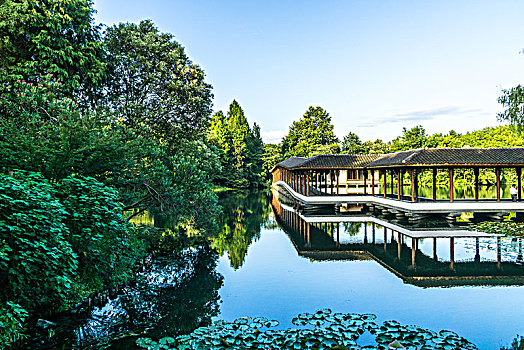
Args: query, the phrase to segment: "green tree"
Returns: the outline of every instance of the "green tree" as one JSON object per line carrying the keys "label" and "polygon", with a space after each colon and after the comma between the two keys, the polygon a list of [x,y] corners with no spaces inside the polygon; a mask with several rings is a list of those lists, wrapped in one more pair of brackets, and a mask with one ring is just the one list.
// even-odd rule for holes
{"label": "green tree", "polygon": [[[339,151],[338,146],[338,141],[333,131],[330,114],[320,107],[312,107],[312,105],[299,121],[294,121],[290,127],[288,133],[284,138],[282,142],[282,152],[286,158],[293,156],[297,156],[308,157],[320,150],[323,152],[337,153]],[[319,147],[321,146],[329,146],[327,147]]]}
{"label": "green tree", "polygon": [[384,154],[390,152],[389,145],[384,143],[381,139],[377,139],[374,141],[367,141],[362,144],[362,145],[364,149],[364,154]]}
{"label": "green tree", "polygon": [[263,162],[264,148],[264,144],[262,140],[260,130],[260,126],[256,123],[253,124],[252,135],[248,141],[248,148],[250,152],[251,161],[250,172],[249,170],[250,178],[250,182],[257,185],[262,184],[267,177],[268,176],[264,169]]}
{"label": "green tree", "polygon": [[365,151],[362,142],[357,134],[353,133],[354,132],[349,132],[344,138],[341,145],[341,152],[345,154],[363,154]]}
{"label": "green tree", "polygon": [[506,121],[515,127],[520,133],[524,125],[524,87],[520,84],[510,89],[503,89],[501,94],[498,98],[498,102],[506,109],[502,112],[497,113],[497,119],[500,121]]}
{"label": "green tree", "polygon": [[395,152],[399,151],[415,149],[422,148],[425,146],[427,136],[424,128],[420,125],[414,127],[410,129],[404,127],[403,130],[402,135],[391,141],[390,146],[391,152]]}
{"label": "green tree", "polygon": [[35,1],[5,0],[0,3],[0,72],[1,80],[10,84],[17,80],[21,80],[36,84],[47,74],[53,74],[62,84],[62,90],[69,96],[75,94],[82,97],[89,97],[92,101],[94,92],[104,78],[104,60],[99,28],[93,25],[93,15],[94,11],[91,0],[55,1],[51,0]]}
{"label": "green tree", "polygon": [[208,125],[212,102],[211,86],[204,81],[204,72],[185,55],[183,47],[175,41],[173,35],[166,33],[160,33],[151,21],[143,21],[138,24],[127,23],[116,25],[107,29],[104,40],[107,49],[109,77],[106,88],[106,95],[103,103],[114,119],[120,120],[132,127],[142,122],[150,127],[155,138],[165,141],[170,148],[170,154],[175,154],[179,149],[179,139],[195,140],[203,138]]}
{"label": "green tree", "polygon": [[211,118],[210,125],[208,129],[208,137],[210,144],[216,147],[219,151],[223,172],[217,176],[217,181],[222,184],[236,188],[256,187],[262,184],[267,175],[264,171],[263,163],[264,145],[260,135],[260,128],[255,122],[251,130],[243,109],[236,100],[232,100],[226,118],[221,111],[216,112]]}
{"label": "green tree", "polygon": [[264,144],[264,151],[263,160],[264,164],[263,165],[266,173],[269,174],[271,170],[275,165],[284,160],[284,158],[281,152],[281,144]]}

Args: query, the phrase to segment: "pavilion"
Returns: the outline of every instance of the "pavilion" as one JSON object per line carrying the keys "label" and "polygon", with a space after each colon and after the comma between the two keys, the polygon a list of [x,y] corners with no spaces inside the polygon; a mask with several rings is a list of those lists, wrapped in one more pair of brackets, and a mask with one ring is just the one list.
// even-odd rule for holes
{"label": "pavilion", "polygon": [[[524,165],[524,148],[423,148],[386,154],[347,155],[343,154],[331,155],[320,155],[308,158],[298,157],[291,157],[275,165],[272,170],[273,182],[286,185],[303,199],[321,196],[335,197],[356,195],[375,196],[411,202],[437,202],[437,174],[445,173],[449,181],[447,201],[454,202],[455,174],[458,169],[468,169],[473,170],[474,198],[469,201],[501,201],[501,172],[514,172],[518,191],[518,201],[522,200],[522,169]],[[479,197],[479,173],[488,169],[493,169],[495,174],[496,198],[488,199]],[[432,183],[432,197],[419,197],[419,175],[431,173]],[[403,186],[407,173],[410,184],[410,191],[406,194]]]}

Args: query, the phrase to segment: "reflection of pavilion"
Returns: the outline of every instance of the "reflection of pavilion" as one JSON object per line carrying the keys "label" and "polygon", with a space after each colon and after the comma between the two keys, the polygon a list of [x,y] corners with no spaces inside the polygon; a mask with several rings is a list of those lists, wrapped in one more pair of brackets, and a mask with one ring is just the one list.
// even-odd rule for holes
{"label": "reflection of pavilion", "polygon": [[[503,258],[501,236],[459,229],[418,229],[408,228],[371,216],[305,216],[291,207],[281,203],[274,197],[272,204],[277,221],[290,237],[299,255],[316,260],[352,260],[373,259],[408,283],[421,286],[484,285],[524,285],[524,265],[522,265],[522,240],[518,245],[518,254],[517,259]],[[495,244],[487,249],[481,248],[480,239],[491,238]],[[474,241],[474,250],[464,252],[464,240]],[[456,260],[457,246],[467,256]],[[439,256],[442,246],[446,246],[446,257]],[[496,259],[488,260],[482,255],[496,255]],[[356,229],[350,237],[345,230]],[[420,247],[424,242],[424,250]]]}

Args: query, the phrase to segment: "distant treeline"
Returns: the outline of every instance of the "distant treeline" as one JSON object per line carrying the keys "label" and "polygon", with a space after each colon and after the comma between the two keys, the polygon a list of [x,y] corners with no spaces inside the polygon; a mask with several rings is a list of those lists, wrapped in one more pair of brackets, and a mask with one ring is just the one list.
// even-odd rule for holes
{"label": "distant treeline", "polygon": [[[279,144],[264,144],[264,167],[267,173],[277,163],[292,156],[307,157],[322,154],[382,154],[420,148],[451,148],[474,147],[484,148],[495,147],[524,147],[524,136],[519,133],[514,126],[507,125],[495,127],[488,127],[481,130],[461,134],[451,130],[448,134],[436,133],[429,136],[421,125],[409,129],[404,128],[401,135],[388,142],[377,139],[373,141],[362,141],[357,134],[350,132],[340,141],[333,132],[334,128],[329,113],[320,107],[310,107],[303,117],[291,125],[287,134]],[[457,169],[455,177],[458,184],[472,184],[474,180],[474,175],[472,170]],[[495,173],[492,169],[482,170],[480,176],[480,182],[484,184],[493,184],[495,180]],[[503,182],[513,182],[517,178],[513,171],[503,171]],[[439,184],[446,184],[449,180],[447,174],[439,173],[438,180]],[[422,174],[420,180],[422,185],[432,182],[431,176],[427,174]],[[408,176],[405,183],[409,183]]]}

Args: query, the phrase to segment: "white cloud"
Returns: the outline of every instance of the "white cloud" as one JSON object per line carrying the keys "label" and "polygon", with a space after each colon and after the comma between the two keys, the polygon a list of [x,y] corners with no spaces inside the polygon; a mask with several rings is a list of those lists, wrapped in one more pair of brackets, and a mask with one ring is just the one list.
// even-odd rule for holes
{"label": "white cloud", "polygon": [[267,143],[273,144],[280,143],[282,139],[286,134],[287,133],[283,130],[275,130],[265,131],[261,130],[261,136],[264,143],[269,144]]}

